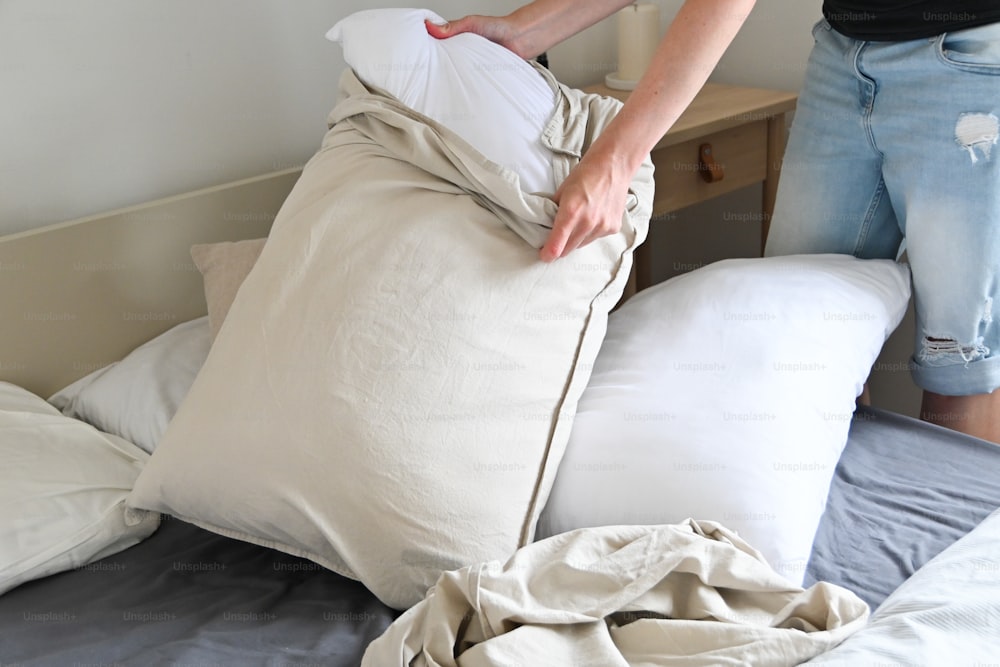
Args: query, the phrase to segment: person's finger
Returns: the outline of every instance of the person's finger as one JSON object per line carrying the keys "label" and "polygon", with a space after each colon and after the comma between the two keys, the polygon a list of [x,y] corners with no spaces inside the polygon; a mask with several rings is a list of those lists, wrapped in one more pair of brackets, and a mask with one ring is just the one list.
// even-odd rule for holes
{"label": "person's finger", "polygon": [[543,261],[552,261],[566,256],[586,243],[591,230],[581,212],[572,215],[561,208],[555,219],[552,230],[539,255]]}
{"label": "person's finger", "polygon": [[577,207],[570,205],[562,206],[565,183],[563,183],[554,194],[552,199],[559,206],[553,221],[553,226],[545,243],[540,252],[540,257],[543,261],[550,262],[565,256],[577,247],[578,240],[574,241],[574,232],[580,224],[579,218],[581,214]]}
{"label": "person's finger", "polygon": [[437,39],[444,39],[451,36],[453,34],[451,23],[447,22],[443,24],[438,24],[433,22],[428,19],[425,19],[425,26],[428,34]]}
{"label": "person's finger", "polygon": [[564,257],[584,246],[592,240],[592,234],[583,220],[580,220],[573,228],[563,246],[561,257]]}
{"label": "person's finger", "polygon": [[468,16],[441,24],[437,24],[425,18],[425,26],[428,34],[438,39],[445,39],[461,33],[470,32],[480,32],[476,28],[475,17]]}
{"label": "person's finger", "polygon": [[569,239],[569,234],[565,225],[555,224],[551,230],[545,243],[539,253],[540,259],[545,262],[552,262],[566,255],[566,246]]}

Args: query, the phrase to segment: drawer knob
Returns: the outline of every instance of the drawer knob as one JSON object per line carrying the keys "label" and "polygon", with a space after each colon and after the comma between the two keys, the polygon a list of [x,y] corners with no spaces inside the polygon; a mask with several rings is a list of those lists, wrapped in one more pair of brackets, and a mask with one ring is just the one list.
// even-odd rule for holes
{"label": "drawer knob", "polygon": [[723,166],[715,160],[713,146],[709,143],[700,144],[699,151],[699,172],[704,180],[708,183],[714,183],[723,180],[725,175]]}

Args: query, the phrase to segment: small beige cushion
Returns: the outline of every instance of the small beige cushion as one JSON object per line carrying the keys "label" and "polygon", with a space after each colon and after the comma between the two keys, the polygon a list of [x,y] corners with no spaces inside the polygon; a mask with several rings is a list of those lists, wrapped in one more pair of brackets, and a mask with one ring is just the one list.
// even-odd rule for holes
{"label": "small beige cushion", "polygon": [[264,246],[266,239],[251,239],[240,241],[193,245],[190,251],[194,262],[203,277],[211,336],[214,341],[242,283],[256,262]]}

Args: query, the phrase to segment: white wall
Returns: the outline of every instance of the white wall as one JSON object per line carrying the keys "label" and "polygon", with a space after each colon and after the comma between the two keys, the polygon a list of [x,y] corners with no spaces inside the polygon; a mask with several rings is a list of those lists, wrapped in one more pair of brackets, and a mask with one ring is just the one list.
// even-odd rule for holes
{"label": "white wall", "polygon": [[[3,0],[0,4],[0,235],[303,163],[318,146],[343,64],[339,46],[324,40],[324,32],[340,18],[360,9],[400,5],[359,0],[103,0]],[[468,12],[509,11],[517,2],[439,0],[427,5],[447,17]]]}
{"label": "white wall", "polygon": [[[121,0],[82,3],[77,0],[3,0],[0,11],[0,233],[8,233],[305,162],[315,148],[334,100],[337,80],[343,65],[339,47],[323,39],[324,32],[339,18],[359,9],[395,4],[344,0],[165,0],[141,2]],[[762,0],[716,75],[719,80],[797,89],[808,44],[808,25],[817,17],[820,0]],[[572,86],[599,81],[616,66],[615,25],[610,19],[553,49],[550,57],[555,74]],[[515,0],[437,0],[426,5],[448,18],[476,12],[501,14],[521,4]],[[680,0],[660,0],[664,28],[681,4]]]}
{"label": "white wall", "polygon": [[[303,163],[318,147],[343,65],[339,47],[322,36],[337,19],[362,9],[400,4],[357,0],[100,0],[1,0],[0,5],[0,234],[23,230]],[[715,81],[798,90],[811,44],[810,27],[820,16],[821,0],[760,0],[713,77]],[[660,279],[722,257],[755,255],[759,226],[738,221],[759,210],[760,188],[749,189],[655,222],[650,239],[662,258],[656,270]],[[566,84],[580,86],[599,81],[616,69],[615,25],[612,18],[574,37],[550,51],[551,69]],[[914,392],[904,371],[910,335],[904,331],[880,362],[888,389],[876,392],[876,404],[913,413]],[[521,4],[517,0],[435,0],[424,5],[449,18],[474,13],[504,14]],[[681,0],[659,0],[664,29],[681,4]]]}

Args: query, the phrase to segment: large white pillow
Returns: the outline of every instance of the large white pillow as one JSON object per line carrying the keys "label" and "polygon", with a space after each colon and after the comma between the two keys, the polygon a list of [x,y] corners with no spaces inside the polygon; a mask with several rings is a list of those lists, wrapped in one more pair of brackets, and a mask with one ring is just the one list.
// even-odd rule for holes
{"label": "large white pillow", "polygon": [[507,49],[477,35],[463,34],[444,40],[438,40],[427,33],[424,20],[443,23],[444,19],[432,11],[421,9],[373,9],[357,12],[343,19],[327,32],[326,38],[341,44],[345,60],[365,84],[387,91],[408,106],[453,131],[491,160],[519,175],[521,188],[527,192],[553,193],[556,187],[552,169],[552,151],[543,139],[544,130],[554,112],[556,99],[552,88],[533,66]]}
{"label": "large white pillow", "polygon": [[727,260],[709,265],[640,292],[611,316],[607,336],[579,408],[568,447],[539,525],[539,538],[585,526],[674,523],[688,517],[719,522],[735,530],[765,555],[773,568],[800,585],[837,462],[846,442],[855,401],[887,336],[901,320],[909,298],[908,267],[886,260],[860,260],[849,256],[815,255]]}
{"label": "large white pillow", "polygon": [[[634,179],[619,233],[595,241],[560,262],[540,262],[537,249],[549,231],[556,208],[552,199],[525,193],[467,144],[433,127],[396,100],[370,91],[348,70],[342,80],[343,98],[331,114],[331,129],[278,214],[261,255],[240,288],[199,375],[136,484],[131,504],[169,513],[215,531],[301,555],[365,583],[382,600],[398,608],[416,603],[444,570],[508,556],[531,539],[611,310],[627,282],[633,249],[644,239],[652,202],[652,164],[647,160]],[[567,172],[621,107],[613,100],[559,87],[562,109],[555,133],[561,145],[557,167]]]}
{"label": "large white pillow", "polygon": [[154,449],[193,381],[206,357],[212,340],[208,317],[201,317],[177,325],[136,348],[123,359],[95,371],[69,385],[50,397],[49,402],[68,416],[84,421],[107,433],[117,435],[151,453]]}
{"label": "large white pillow", "polygon": [[82,566],[142,541],[158,527],[159,514],[126,508],[125,499],[148,456],[143,451],[123,439],[100,432],[88,424],[65,416],[40,397],[10,383],[0,382],[0,593],[33,579]]}

